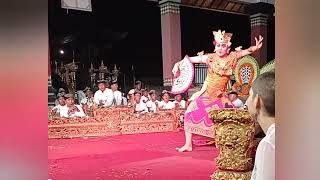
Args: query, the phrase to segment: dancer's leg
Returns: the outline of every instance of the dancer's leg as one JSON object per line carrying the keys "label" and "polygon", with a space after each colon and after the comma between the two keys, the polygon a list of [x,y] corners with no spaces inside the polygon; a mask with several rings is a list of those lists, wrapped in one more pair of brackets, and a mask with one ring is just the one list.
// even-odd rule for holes
{"label": "dancer's leg", "polygon": [[187,131],[185,131],[185,145],[180,148],[178,148],[176,149],[180,152],[188,151],[192,151],[192,133],[191,133]]}

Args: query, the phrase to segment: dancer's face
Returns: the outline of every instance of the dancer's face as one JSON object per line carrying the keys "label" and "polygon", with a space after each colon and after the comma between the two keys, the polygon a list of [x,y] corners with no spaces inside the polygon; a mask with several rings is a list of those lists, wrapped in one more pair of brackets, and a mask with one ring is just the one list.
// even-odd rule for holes
{"label": "dancer's face", "polygon": [[216,43],[215,47],[215,51],[219,57],[223,57],[223,56],[227,55],[230,49],[227,44],[228,43]]}

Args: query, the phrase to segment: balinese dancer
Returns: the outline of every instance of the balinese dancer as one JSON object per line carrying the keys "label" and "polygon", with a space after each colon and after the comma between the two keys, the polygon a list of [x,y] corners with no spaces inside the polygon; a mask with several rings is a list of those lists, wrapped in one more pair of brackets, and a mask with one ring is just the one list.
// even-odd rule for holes
{"label": "balinese dancer", "polygon": [[[191,57],[187,57],[191,63],[203,63],[207,64],[208,68],[207,76],[200,91],[196,92],[190,99],[190,104],[186,110],[184,123],[185,135],[185,145],[177,149],[179,152],[192,151],[192,134],[196,134],[212,138],[214,138],[214,132],[212,127],[213,123],[209,118],[207,111],[213,108],[229,108],[234,106],[227,97],[227,84],[240,58],[246,55],[248,55],[256,51],[262,47],[262,43],[263,37],[259,35],[259,39],[255,38],[256,44],[242,51],[240,46],[234,50],[236,51],[231,51],[231,41],[232,33],[227,33],[224,31],[213,31],[214,39],[213,43],[215,47],[214,53],[209,53],[204,55],[203,51],[197,54],[199,56]],[[181,61],[178,61],[174,66],[172,71],[175,76],[178,71]]]}

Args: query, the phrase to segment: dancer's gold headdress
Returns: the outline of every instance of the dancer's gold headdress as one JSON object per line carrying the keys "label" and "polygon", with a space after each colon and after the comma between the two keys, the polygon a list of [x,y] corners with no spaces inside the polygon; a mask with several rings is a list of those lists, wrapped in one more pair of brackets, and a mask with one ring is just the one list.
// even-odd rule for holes
{"label": "dancer's gold headdress", "polygon": [[225,31],[217,30],[219,31],[213,31],[214,39],[214,44],[217,43],[227,43],[229,47],[231,44],[231,38],[233,34],[231,33],[225,33]]}

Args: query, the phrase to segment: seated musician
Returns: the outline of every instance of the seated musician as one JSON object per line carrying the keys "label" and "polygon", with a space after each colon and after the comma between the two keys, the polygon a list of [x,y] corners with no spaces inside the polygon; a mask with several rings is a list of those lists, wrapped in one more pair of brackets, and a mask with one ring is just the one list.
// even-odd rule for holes
{"label": "seated musician", "polygon": [[181,94],[177,94],[176,96],[175,94],[175,101],[173,102],[177,107],[181,109],[185,109],[186,107],[186,101],[182,99],[182,95]]}
{"label": "seated musician", "polygon": [[57,104],[52,110],[51,113],[53,116],[60,116],[60,112],[63,107],[65,107],[65,99],[63,94],[59,93],[57,95],[58,106]]}
{"label": "seated musician", "polygon": [[134,103],[134,90],[130,90],[127,95],[127,100],[128,98],[127,102],[128,106],[132,106]]}
{"label": "seated musician", "polygon": [[238,93],[234,91],[232,91],[228,93],[228,97],[229,99],[236,108],[242,108],[244,105],[242,101],[238,98]]}
{"label": "seated musician", "polygon": [[111,84],[111,89],[113,93],[113,97],[112,106],[117,106],[122,105],[123,100],[122,95],[122,94],[118,89],[118,82],[116,81],[112,81]]}
{"label": "seated musician", "polygon": [[158,102],[155,90],[150,90],[149,95],[150,95],[150,99],[149,102],[148,100],[146,104],[149,110],[149,112],[158,112],[159,110],[159,100]]}
{"label": "seated musician", "polygon": [[171,101],[169,101],[170,95],[168,91],[164,90],[162,93],[162,100],[159,104],[159,108],[162,109],[166,110],[175,108],[175,104]]}
{"label": "seated musician", "polygon": [[93,102],[94,98],[93,93],[89,87],[87,87],[83,90],[85,93],[85,99],[84,97],[81,101],[81,104],[84,110],[86,111],[86,109],[90,109],[93,105]]}
{"label": "seated musician", "polygon": [[146,113],[148,112],[148,108],[147,108],[146,104],[141,101],[141,92],[139,91],[135,91],[134,94],[134,106],[133,104],[134,109],[134,113],[143,114],[141,113]]}
{"label": "seated musician", "polygon": [[98,82],[98,86],[99,90],[95,92],[94,97],[94,101],[95,105],[102,107],[110,107],[112,105],[113,101],[113,91],[111,89],[107,88],[107,82],[105,80],[101,80],[99,81]]}
{"label": "seated musician", "polygon": [[122,101],[121,105],[123,105],[127,106],[128,105],[128,101],[123,92],[122,95]]}
{"label": "seated musician", "polygon": [[63,117],[69,118],[70,117],[85,117],[86,115],[83,110],[81,106],[76,104],[75,103],[74,95],[72,94],[66,94],[65,97],[66,106],[65,106],[61,109],[60,116]]}
{"label": "seated musician", "polygon": [[142,92],[141,101],[145,103],[147,103],[148,100],[149,102],[149,94],[147,90],[148,89],[142,89],[141,92]]}
{"label": "seated musician", "polygon": [[[59,88],[57,96],[58,97],[58,93],[60,96],[64,96],[66,93],[65,89],[61,88]],[[58,98],[57,98],[55,102],[55,105],[58,106],[59,104]]]}

